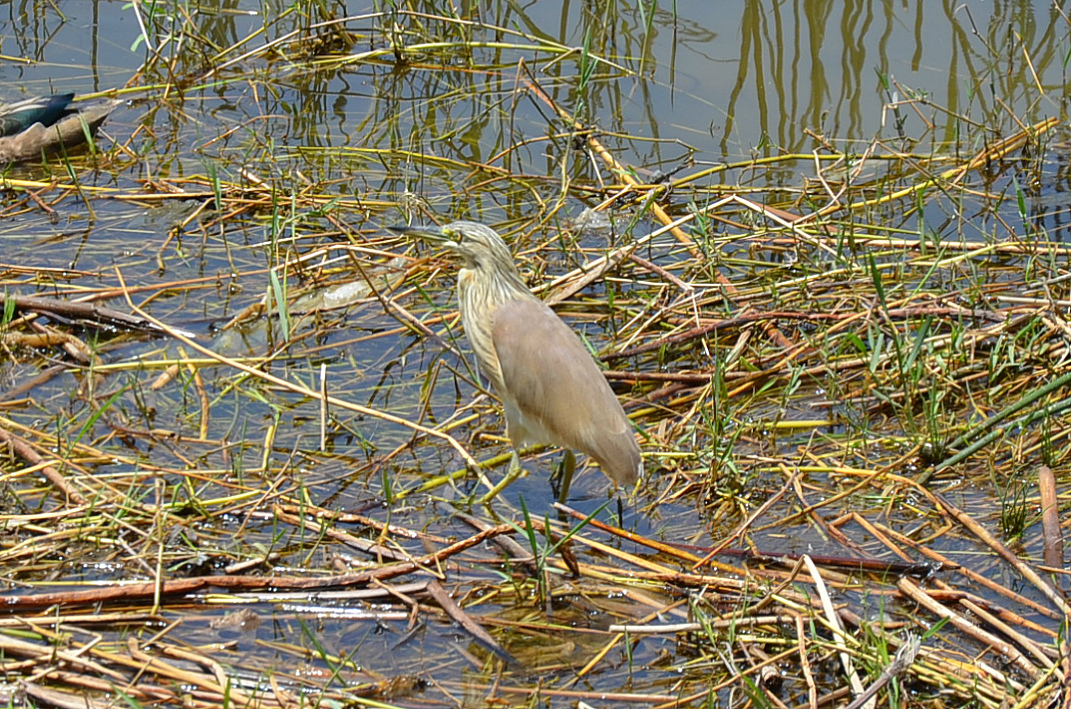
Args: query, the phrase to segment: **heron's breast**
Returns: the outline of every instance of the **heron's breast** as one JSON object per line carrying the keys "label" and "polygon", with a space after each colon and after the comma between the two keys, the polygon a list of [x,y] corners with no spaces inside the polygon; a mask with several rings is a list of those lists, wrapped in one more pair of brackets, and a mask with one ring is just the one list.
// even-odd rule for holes
{"label": "heron's breast", "polygon": [[490,381],[497,394],[502,395],[502,379],[493,337],[494,316],[498,305],[490,296],[491,292],[478,284],[469,269],[462,269],[459,274],[458,287],[459,307],[465,332],[476,357],[480,370]]}

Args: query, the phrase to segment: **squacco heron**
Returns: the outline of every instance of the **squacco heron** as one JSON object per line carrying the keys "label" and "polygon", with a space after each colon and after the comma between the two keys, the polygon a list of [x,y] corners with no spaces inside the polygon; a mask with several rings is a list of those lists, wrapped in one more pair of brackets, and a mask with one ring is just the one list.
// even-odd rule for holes
{"label": "squacco heron", "polygon": [[416,236],[440,245],[463,260],[457,287],[462,322],[480,368],[503,403],[508,437],[514,448],[509,474],[480,500],[488,501],[523,473],[516,449],[531,444],[556,444],[567,451],[560,500],[566,499],[575,461],[572,451],[577,449],[595,460],[611,480],[630,491],[643,472],[642,458],[628,419],[601,371],[579,338],[555,313],[526,287],[502,238],[491,228],[475,222],[457,221],[441,227],[417,226],[389,227],[396,233]]}

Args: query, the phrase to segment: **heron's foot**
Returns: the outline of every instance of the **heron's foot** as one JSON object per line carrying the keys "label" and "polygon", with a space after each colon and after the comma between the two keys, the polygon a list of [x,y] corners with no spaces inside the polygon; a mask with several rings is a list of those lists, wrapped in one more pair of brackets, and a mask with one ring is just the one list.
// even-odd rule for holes
{"label": "heron's foot", "polygon": [[479,504],[487,504],[493,500],[502,491],[516,480],[526,475],[527,471],[521,466],[518,454],[514,450],[508,472],[500,482],[478,500]]}

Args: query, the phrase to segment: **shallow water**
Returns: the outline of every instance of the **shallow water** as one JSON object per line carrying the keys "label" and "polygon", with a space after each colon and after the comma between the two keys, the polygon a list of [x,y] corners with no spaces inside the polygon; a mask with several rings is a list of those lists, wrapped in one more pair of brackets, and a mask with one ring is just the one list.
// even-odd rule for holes
{"label": "shallow water", "polygon": [[[91,295],[125,312],[124,283],[134,304],[216,352],[317,390],[371,410],[331,409],[321,450],[320,405],[312,398],[213,364],[176,339],[87,330],[100,351],[93,364],[63,367],[30,388],[16,390],[64,355],[57,351],[3,359],[4,417],[62,443],[76,460],[66,473],[100,492],[110,521],[80,522],[86,531],[60,546],[8,547],[4,575],[13,582],[103,582],[219,574],[235,563],[277,554],[256,573],[319,576],[362,568],[368,555],[301,522],[301,504],[362,514],[437,538],[390,538],[410,557],[474,533],[450,507],[481,487],[473,475],[399,500],[436,476],[464,469],[461,454],[443,441],[374,415],[379,411],[428,428],[466,419],[449,431],[479,462],[507,453],[498,406],[479,394],[468,345],[453,318],[453,269],[425,247],[398,242],[382,226],[409,220],[469,218],[495,224],[507,235],[529,282],[536,288],[655,228],[655,219],[634,203],[613,211],[616,228],[569,230],[575,219],[611,195],[621,180],[550,105],[567,109],[641,183],[722,165],[800,153],[774,166],[740,164],[677,186],[664,201],[675,215],[714,200],[721,185],[803,213],[822,207],[803,186],[841,178],[807,155],[840,150],[874,156],[853,179],[891,191],[904,167],[879,161],[895,152],[947,156],[949,166],[1029,123],[1066,113],[1068,22],[1051,3],[744,3],[713,13],[709,3],[484,3],[478,23],[451,22],[440,3],[420,3],[404,14],[362,4],[230,2],[217,12],[173,2],[153,18],[144,2],[6,3],[0,76],[7,101],[55,91],[116,93],[132,102],[107,121],[97,156],[74,155],[76,181],[59,160],[11,168],[0,225],[0,267],[7,292],[70,299]],[[598,516],[657,540],[711,545],[785,485],[784,469],[802,470],[802,495],[785,497],[764,516],[751,540],[762,551],[886,555],[880,544],[843,545],[798,510],[853,482],[852,470],[880,468],[911,448],[924,424],[857,397],[856,378],[799,372],[796,379],[722,400],[715,387],[694,401],[659,400],[643,419],[651,480],[634,503],[612,504]],[[251,677],[317,675],[307,686],[330,688],[411,675],[434,679],[438,686],[400,693],[401,704],[478,704],[498,677],[486,650],[440,616],[425,617],[396,602],[210,594],[161,609],[134,634],[147,639],[166,622],[182,620],[169,638],[186,646],[210,646]],[[706,685],[702,636],[656,636],[613,649],[593,673],[575,676],[611,636],[580,632],[651,613],[654,606],[553,573],[555,601],[544,604],[527,576],[483,546],[446,573],[451,592],[494,620],[533,623],[501,627],[496,636],[524,664],[509,683],[575,684],[577,691],[687,695]],[[1067,240],[1067,149],[1055,141],[1044,155],[1026,157],[971,184],[1006,198],[988,201],[961,193],[876,206],[859,219],[859,239],[872,223],[932,244],[1001,242],[1007,223],[1050,247]],[[742,290],[703,314],[726,318],[750,299],[782,288],[787,308],[850,314],[872,308],[871,271],[855,271],[864,288],[792,288],[793,278],[855,262],[855,244],[821,248],[749,239],[725,225],[695,235],[706,257],[694,260],[668,235],[639,252],[713,297],[719,272]],[[984,303],[1031,295],[1029,283],[1060,275],[1063,252],[996,254],[933,266],[896,247],[874,247],[875,268],[905,264],[889,291],[918,291],[919,302],[958,289]],[[599,352],[632,346],[638,321],[679,295],[671,281],[632,267],[597,281],[559,309]],[[737,335],[713,335],[699,347],[614,361],[613,368],[642,372],[706,371],[730,357]],[[561,456],[553,450],[525,456],[529,476],[508,488],[498,513],[520,525],[522,502],[536,519],[553,515],[547,475]],[[941,528],[934,515],[868,490],[826,511],[880,520],[900,531]],[[1000,489],[975,477],[969,487],[945,479],[940,489],[996,527]],[[42,482],[21,473],[4,481],[23,502],[11,518],[65,508]],[[606,480],[590,468],[575,481],[570,504],[588,514],[607,501]],[[237,603],[256,611],[263,623],[237,632],[209,624]],[[863,589],[840,597],[854,607],[904,618],[908,611],[873,604]],[[369,287],[319,311],[317,298],[355,281]],[[630,410],[640,409],[653,388],[617,385]],[[952,554],[980,547],[949,533],[931,542]],[[652,581],[643,591],[669,607],[676,588]],[[1026,328],[1007,353],[1030,359],[1032,330]],[[982,412],[998,408],[978,391],[955,391]],[[860,356],[853,342],[831,339],[836,357]],[[377,531],[352,520],[344,531],[375,541]],[[839,461],[847,471],[808,470],[815,458]],[[283,291],[293,308],[282,318],[270,302]],[[796,343],[822,331],[786,325]],[[726,611],[732,604],[695,596],[691,603]],[[859,341],[868,354],[887,351],[888,341]],[[1028,366],[994,352],[994,368]],[[612,565],[607,556],[584,548],[584,561]],[[608,543],[640,556],[649,553],[615,537]],[[914,457],[899,461],[894,473],[917,473]],[[723,706],[744,701],[729,688],[717,695]],[[115,642],[127,631],[110,624],[99,631]],[[934,344],[933,362],[953,356]],[[1047,296],[1067,298],[1059,281]],[[792,684],[786,702],[806,696]],[[1066,118],[1053,134],[1067,141]],[[168,381],[156,378],[181,359]]]}

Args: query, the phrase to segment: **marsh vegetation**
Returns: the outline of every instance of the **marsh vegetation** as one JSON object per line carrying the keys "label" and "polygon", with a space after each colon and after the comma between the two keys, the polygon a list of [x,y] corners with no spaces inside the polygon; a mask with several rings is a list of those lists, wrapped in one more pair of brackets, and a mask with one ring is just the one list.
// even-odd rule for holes
{"label": "marsh vegetation", "polygon": [[[0,647],[10,703],[68,706],[844,706],[873,687],[877,706],[1051,706],[1066,699],[1069,672],[1067,577],[1060,541],[1069,477],[1071,382],[1068,73],[1071,22],[1056,3],[947,8],[915,1],[896,9],[750,3],[714,18],[706,2],[605,3],[231,2],[212,8],[174,1],[11,3],[0,72],[17,98],[65,90],[126,100],[89,148],[6,167],[0,209],[0,383],[0,564],[5,585]],[[510,452],[499,407],[476,370],[453,302],[456,268],[438,252],[386,231],[390,224],[464,219],[490,223],[505,236],[529,285],[585,338],[641,435],[648,477],[634,496],[611,496],[602,474],[581,470],[567,506],[553,504],[557,449],[524,451],[528,474],[488,507],[470,504],[505,472]]]}

